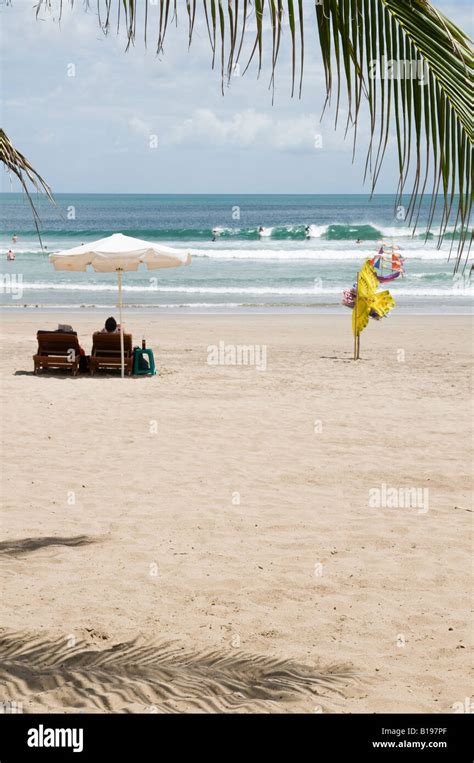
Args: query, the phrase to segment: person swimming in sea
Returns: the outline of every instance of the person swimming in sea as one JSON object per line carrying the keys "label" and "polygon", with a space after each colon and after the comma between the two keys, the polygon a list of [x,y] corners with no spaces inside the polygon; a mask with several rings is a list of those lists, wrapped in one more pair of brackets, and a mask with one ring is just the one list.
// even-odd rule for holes
{"label": "person swimming in sea", "polygon": [[6,257],[8,262],[9,261],[14,261],[15,259],[15,253],[10,249],[9,249]]}

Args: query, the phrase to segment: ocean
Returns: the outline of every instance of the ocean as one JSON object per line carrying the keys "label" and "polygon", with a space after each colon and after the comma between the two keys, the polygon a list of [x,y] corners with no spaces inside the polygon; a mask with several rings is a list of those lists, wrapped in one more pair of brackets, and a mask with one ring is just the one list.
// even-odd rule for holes
{"label": "ocean", "polygon": [[[189,267],[154,271],[141,270],[124,275],[124,304],[130,309],[229,313],[241,310],[259,312],[296,311],[348,312],[341,304],[342,289],[352,285],[361,263],[376,252],[381,239],[398,244],[405,259],[406,275],[380,288],[389,288],[401,312],[469,313],[474,291],[474,279],[469,280],[469,267],[453,280],[456,238],[451,231],[439,249],[435,230],[424,240],[429,199],[424,202],[415,236],[395,212],[393,195],[329,195],[191,195],[57,194],[55,208],[40,197],[36,201],[41,218],[42,251],[25,195],[9,193],[0,195],[0,305],[5,309],[32,308],[107,308],[116,305],[117,289],[115,274],[55,272],[48,260],[48,254],[118,232],[190,250],[194,260]],[[17,256],[14,262],[6,262],[6,252],[11,247]],[[13,233],[19,238],[12,244]]]}

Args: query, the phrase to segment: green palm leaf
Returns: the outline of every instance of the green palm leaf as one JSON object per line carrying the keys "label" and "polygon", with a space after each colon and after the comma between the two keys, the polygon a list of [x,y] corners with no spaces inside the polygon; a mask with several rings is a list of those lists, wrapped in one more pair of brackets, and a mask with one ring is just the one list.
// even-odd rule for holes
{"label": "green palm leaf", "polygon": [[[453,220],[460,235],[455,270],[461,265],[469,228],[469,221],[472,204],[472,179],[470,175],[473,138],[472,109],[473,55],[469,40],[463,32],[425,0],[324,0],[317,6],[318,26],[329,97],[332,89],[333,54],[330,47],[327,27],[331,26],[336,37],[343,61],[350,116],[355,124],[359,112],[361,87],[367,99],[371,116],[371,134],[367,163],[374,191],[388,143],[390,124],[394,120],[399,166],[399,181],[396,204],[401,204],[410,170],[414,176],[405,218],[415,231],[430,173],[432,180],[428,232],[432,226],[439,198],[443,204],[439,236],[441,242],[449,222]],[[385,73],[382,64],[394,61],[398,74],[410,75],[399,79],[372,75]]]}
{"label": "green palm leaf", "polygon": [[0,128],[0,160],[4,165],[7,171],[13,173],[19,180],[22,187],[25,192],[32,209],[35,226],[41,241],[39,230],[39,224],[40,220],[31,195],[28,184],[30,183],[37,192],[44,192],[50,201],[54,202],[51,190],[46,182],[32,166],[22,153],[15,148],[3,129]]}

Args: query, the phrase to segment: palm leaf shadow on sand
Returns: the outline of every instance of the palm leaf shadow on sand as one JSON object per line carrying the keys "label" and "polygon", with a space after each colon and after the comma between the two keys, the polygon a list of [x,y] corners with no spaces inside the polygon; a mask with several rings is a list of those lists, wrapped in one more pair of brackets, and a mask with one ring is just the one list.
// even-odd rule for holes
{"label": "palm leaf shadow on sand", "polygon": [[90,544],[96,542],[101,539],[90,536],[82,535],[65,537],[57,536],[43,536],[34,538],[25,538],[14,540],[9,540],[0,542],[0,555],[15,556],[35,551],[45,547],[56,546],[63,546],[76,547]]}
{"label": "palm leaf shadow on sand", "polygon": [[341,665],[315,668],[292,661],[233,651],[220,650],[193,652],[174,642],[151,643],[140,639],[119,643],[104,649],[94,649],[84,643],[69,646],[66,638],[51,640],[25,633],[8,633],[0,636],[1,677],[3,700],[39,704],[49,711],[148,712],[288,712],[288,704],[305,696],[334,698],[344,696],[344,688],[355,676],[349,667]]}

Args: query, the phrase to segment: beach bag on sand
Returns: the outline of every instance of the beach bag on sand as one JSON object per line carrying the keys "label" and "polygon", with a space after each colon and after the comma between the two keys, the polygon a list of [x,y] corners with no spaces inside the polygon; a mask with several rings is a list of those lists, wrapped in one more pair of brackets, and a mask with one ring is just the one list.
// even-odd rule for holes
{"label": "beach bag on sand", "polygon": [[150,371],[150,365],[147,361],[139,347],[134,347],[134,357],[135,355],[138,371],[146,372]]}

